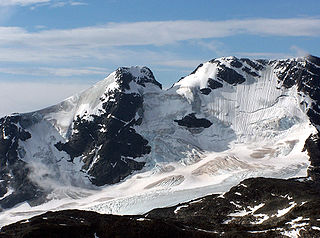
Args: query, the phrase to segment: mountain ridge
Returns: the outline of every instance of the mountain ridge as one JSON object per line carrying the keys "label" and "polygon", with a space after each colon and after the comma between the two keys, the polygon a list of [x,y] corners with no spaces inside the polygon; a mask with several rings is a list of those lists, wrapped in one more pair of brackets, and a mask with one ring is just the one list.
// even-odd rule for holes
{"label": "mountain ridge", "polygon": [[[35,112],[4,117],[0,120],[0,160],[1,164],[0,205],[4,210],[26,201],[33,206],[45,203],[56,197],[81,197],[87,195],[75,195],[77,189],[85,189],[84,194],[99,190],[98,186],[113,184],[120,197],[125,196],[122,187],[132,187],[127,193],[133,196],[138,192],[160,192],[168,188],[172,193],[221,184],[224,192],[245,178],[261,176],[284,178],[299,176],[309,176],[316,181],[319,176],[318,148],[319,112],[320,78],[319,58],[312,56],[308,57],[273,61],[241,59],[230,57],[214,59],[200,65],[189,75],[181,79],[170,88],[164,91],[148,67],[122,67],[91,88],[56,105]],[[113,203],[102,203],[106,212]],[[93,205],[92,209],[100,209],[98,205]],[[188,194],[185,199],[195,198]],[[208,191],[204,189],[201,194],[205,195]],[[63,192],[70,188],[72,192]]]}

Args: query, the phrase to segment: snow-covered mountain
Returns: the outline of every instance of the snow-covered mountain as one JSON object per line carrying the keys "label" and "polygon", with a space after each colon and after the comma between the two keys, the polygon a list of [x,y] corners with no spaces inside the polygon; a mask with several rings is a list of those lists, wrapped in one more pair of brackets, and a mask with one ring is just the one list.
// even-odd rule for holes
{"label": "snow-covered mountain", "polygon": [[212,193],[223,193],[246,178],[259,176],[277,178],[307,177],[318,181],[320,172],[319,148],[320,110],[320,59],[313,56],[283,60],[253,60],[230,57],[215,59],[200,65],[189,76],[182,78],[169,89],[163,91],[150,69],[143,67],[120,68],[105,79],[87,90],[67,99],[59,104],[32,113],[11,115],[0,119],[0,204],[3,210],[0,214],[0,220],[3,224],[51,209],[79,208],[107,213],[126,214],[144,213],[156,207],[173,205]]}

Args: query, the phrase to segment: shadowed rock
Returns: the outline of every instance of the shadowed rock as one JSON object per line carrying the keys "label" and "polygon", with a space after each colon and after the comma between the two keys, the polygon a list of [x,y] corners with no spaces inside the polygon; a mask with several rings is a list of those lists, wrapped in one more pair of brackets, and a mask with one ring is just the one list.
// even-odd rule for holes
{"label": "shadowed rock", "polygon": [[210,121],[204,118],[196,118],[195,113],[192,113],[187,115],[180,120],[173,120],[179,124],[177,125],[184,126],[190,128],[197,128],[201,127],[206,128],[210,127],[212,124]]}

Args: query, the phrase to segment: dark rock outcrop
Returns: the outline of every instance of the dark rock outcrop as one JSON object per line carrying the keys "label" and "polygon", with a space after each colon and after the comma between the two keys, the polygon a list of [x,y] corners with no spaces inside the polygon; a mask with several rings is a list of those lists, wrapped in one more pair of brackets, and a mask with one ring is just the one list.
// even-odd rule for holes
{"label": "dark rock outcrop", "polygon": [[268,61],[260,60],[254,61],[247,58],[242,58],[239,60],[245,63],[255,70],[258,71],[262,70],[266,67],[264,66],[267,62]]}
{"label": "dark rock outcrop", "polygon": [[310,181],[305,181],[264,178],[251,178],[243,181],[228,192],[222,195],[211,195],[171,207],[155,209],[141,216],[124,216],[104,215],[93,212],[73,210],[46,213],[2,228],[0,234],[3,238],[38,237],[44,238],[59,237],[97,237],[101,238],[108,237],[227,237],[286,237],[291,232],[296,233],[303,237],[320,237],[320,186]]}
{"label": "dark rock outcrop", "polygon": [[25,152],[19,148],[19,141],[25,141],[31,138],[31,134],[25,129],[26,124],[28,124],[28,116],[16,115],[0,118],[0,191],[0,209],[10,208],[18,203],[26,201],[30,204],[37,204],[44,200],[44,191],[28,178],[30,170],[26,162],[20,159]]}
{"label": "dark rock outcrop", "polygon": [[55,237],[64,238],[76,237],[79,238],[93,238],[97,237],[102,238],[119,237],[142,238],[157,237],[161,238],[174,237],[216,237],[216,236],[200,231],[177,224],[159,219],[147,219],[142,216],[126,216],[104,215],[89,211],[67,210],[68,211],[51,212],[14,224],[2,228],[0,232],[0,236],[4,238],[57,238]]}
{"label": "dark rock outcrop", "polygon": [[117,69],[116,73],[117,81],[120,85],[120,87],[122,90],[126,89],[130,89],[129,83],[132,82],[138,83],[137,84],[145,87],[146,82],[147,83],[151,83],[156,85],[161,89],[162,89],[162,85],[155,78],[152,71],[147,67],[143,67],[141,68],[139,77],[137,77],[130,72],[130,68],[126,67],[121,67]]}
{"label": "dark rock outcrop", "polygon": [[209,78],[208,81],[208,87],[212,89],[212,90],[223,87],[223,84],[213,79]]}
{"label": "dark rock outcrop", "polygon": [[311,105],[305,105],[309,107],[307,114],[309,117],[312,124],[316,126],[320,124],[320,63],[319,65],[320,58],[313,56],[309,56],[305,59],[291,60],[286,60],[280,61],[276,63],[276,69],[281,69],[277,74],[280,82],[281,82],[283,87],[290,88],[297,84],[298,91],[310,97],[313,101]]}
{"label": "dark rock outcrop", "polygon": [[180,120],[173,120],[179,124],[177,125],[184,126],[190,128],[200,128],[198,127],[206,128],[210,127],[212,124],[210,121],[204,118],[196,118],[195,113],[192,113],[187,115]]}
{"label": "dark rock outcrop", "polygon": [[243,65],[241,61],[235,57],[233,57],[233,59],[230,63],[230,64],[232,67],[241,68]]}
{"label": "dark rock outcrop", "polygon": [[195,70],[190,73],[190,75],[195,74],[198,70],[199,69],[203,66],[202,62],[201,64],[197,66]]}
{"label": "dark rock outcrop", "polygon": [[318,134],[312,135],[309,136],[305,143],[304,150],[306,150],[307,151],[310,158],[310,165],[308,168],[308,176],[313,179],[313,181],[320,183],[320,141],[319,132]]}
{"label": "dark rock outcrop", "polygon": [[244,83],[246,81],[244,77],[240,74],[235,71],[235,70],[224,65],[220,65],[220,67],[217,74],[217,77],[219,80],[227,82],[227,83],[235,86],[235,85]]}
{"label": "dark rock outcrop", "polygon": [[210,94],[212,90],[219,88],[222,88],[223,86],[223,84],[213,79],[209,78],[207,84],[207,86],[209,87],[200,89],[200,92],[205,95],[209,95]]}
{"label": "dark rock outcrop", "polygon": [[304,237],[315,237],[320,235],[320,223],[319,219],[320,215],[318,211],[320,204],[320,187],[316,183],[308,181],[289,180],[265,178],[251,178],[243,181],[228,192],[221,196],[215,195],[211,195],[172,207],[155,209],[146,214],[146,218],[161,218],[175,222],[180,222],[187,226],[191,226],[198,229],[217,234],[223,237],[283,237],[291,231],[295,231]]}
{"label": "dark rock outcrop", "polygon": [[209,95],[211,91],[211,89],[209,88],[204,88],[200,89],[200,92],[205,95]]}
{"label": "dark rock outcrop", "polygon": [[302,97],[309,96],[312,100],[311,105],[308,105],[306,101],[301,102],[307,109],[307,115],[312,123],[318,131],[316,134],[312,135],[306,140],[304,149],[308,152],[310,159],[311,164],[308,170],[308,175],[315,181],[320,181],[320,130],[319,132],[320,124],[320,58],[314,56],[308,55],[305,59],[289,60],[284,60],[277,62],[275,68],[277,69],[281,69],[277,74],[280,83],[286,88],[290,88],[296,85],[297,89],[300,93]]}
{"label": "dark rock outcrop", "polygon": [[[137,162],[132,159],[150,153],[151,149],[147,140],[137,133],[132,126],[140,124],[142,120],[143,106],[143,96],[138,93],[130,92],[125,92],[130,89],[130,83],[134,82],[144,87],[146,83],[152,83],[161,88],[161,84],[156,81],[151,71],[147,68],[142,68],[142,77],[136,77],[129,72],[127,68],[119,68],[116,72],[116,80],[121,89],[116,89],[110,92],[105,95],[108,100],[101,99],[102,103],[101,115],[89,115],[94,119],[88,120],[85,116],[81,118],[79,117],[73,122],[73,134],[66,143],[57,142],[56,147],[58,150],[67,152],[72,159],[81,155],[85,164],[82,169],[90,175],[92,183],[99,186],[103,185],[116,183],[129,175],[134,171],[143,169],[144,162]],[[136,115],[140,116],[137,119]]]}
{"label": "dark rock outcrop", "polygon": [[243,67],[243,69],[242,70],[248,74],[254,77],[259,77],[259,76],[256,72],[249,70],[251,69],[247,67]]}

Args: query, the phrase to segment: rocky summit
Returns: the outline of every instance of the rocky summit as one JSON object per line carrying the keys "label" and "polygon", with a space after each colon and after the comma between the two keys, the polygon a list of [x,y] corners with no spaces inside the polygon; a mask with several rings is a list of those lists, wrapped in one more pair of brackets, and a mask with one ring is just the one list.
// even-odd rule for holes
{"label": "rocky summit", "polygon": [[[81,227],[81,221],[73,223],[69,217],[84,217],[88,236],[105,237],[100,231],[108,224],[118,228],[118,222],[122,221],[139,231],[151,229],[151,224],[157,224],[155,230],[165,227],[183,238],[187,231],[195,236],[241,236],[246,237],[263,235],[315,237],[318,233],[320,216],[315,212],[319,202],[320,150],[320,58],[310,55],[306,57],[280,60],[255,60],[232,57],[217,58],[201,64],[189,75],[182,78],[169,89],[164,90],[148,67],[121,67],[96,85],[53,106],[30,113],[8,115],[0,119],[0,220],[2,226],[43,213],[49,210],[78,209],[110,214],[122,215],[145,214],[144,216],[121,217],[100,215],[90,212],[70,211],[47,214],[48,220],[37,217],[2,229],[3,235],[33,234],[42,234],[45,226],[58,232],[64,225],[59,226],[52,221],[61,218],[66,226]],[[85,215],[96,217],[97,221],[86,220]]]}

